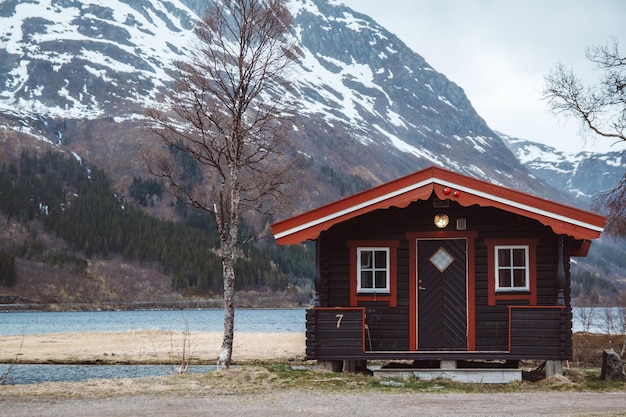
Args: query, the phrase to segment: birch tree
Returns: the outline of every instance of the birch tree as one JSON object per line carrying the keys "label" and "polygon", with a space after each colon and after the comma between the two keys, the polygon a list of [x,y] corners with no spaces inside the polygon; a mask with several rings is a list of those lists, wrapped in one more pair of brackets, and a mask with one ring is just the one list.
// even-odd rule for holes
{"label": "birch tree", "polygon": [[[211,214],[215,221],[220,240],[219,255],[222,262],[224,311],[224,335],[217,366],[221,369],[230,367],[233,348],[235,308],[234,304],[235,264],[237,258],[241,217],[250,210],[267,209],[269,200],[280,198],[291,176],[296,159],[289,140],[289,126],[287,122],[292,103],[287,102],[288,68],[298,51],[288,39],[292,18],[281,0],[223,0],[210,5],[206,15],[195,27],[196,38],[190,53],[176,63],[175,86],[158,108],[149,110],[150,128],[169,151],[147,157],[149,168],[155,174],[165,179],[177,196],[190,205]],[[190,156],[200,165],[202,180],[194,182],[185,177],[173,154],[182,152]]]}

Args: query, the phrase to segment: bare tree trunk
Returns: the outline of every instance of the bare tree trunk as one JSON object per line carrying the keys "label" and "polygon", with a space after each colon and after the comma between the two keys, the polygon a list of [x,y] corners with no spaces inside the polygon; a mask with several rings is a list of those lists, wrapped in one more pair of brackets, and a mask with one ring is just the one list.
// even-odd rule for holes
{"label": "bare tree trunk", "polygon": [[233,349],[234,333],[234,319],[235,315],[234,306],[234,282],[235,278],[234,267],[234,256],[233,248],[222,248],[223,255],[224,291],[224,330],[222,346],[217,363],[217,369],[224,369],[230,367]]}
{"label": "bare tree trunk", "polygon": [[217,364],[218,369],[230,368],[234,337],[234,320],[235,314],[234,303],[235,291],[234,287],[235,275],[236,245],[238,241],[239,227],[239,221],[241,213],[240,202],[240,193],[239,168],[237,164],[231,164],[228,188],[222,195],[228,195],[229,199],[222,199],[222,211],[215,214],[218,221],[218,228],[221,238],[221,256],[223,272],[224,290],[224,332],[222,345]]}
{"label": "bare tree trunk", "polygon": [[[620,357],[623,357],[626,350],[626,306],[617,307],[617,312],[618,328],[620,332],[621,340],[621,344]],[[622,299],[626,299],[623,295]]]}

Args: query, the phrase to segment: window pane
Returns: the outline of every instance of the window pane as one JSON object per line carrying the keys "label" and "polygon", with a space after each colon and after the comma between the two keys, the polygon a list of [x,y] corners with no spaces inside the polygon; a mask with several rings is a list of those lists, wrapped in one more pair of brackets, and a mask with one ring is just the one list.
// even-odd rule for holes
{"label": "window pane", "polygon": [[502,288],[506,288],[511,287],[511,271],[508,269],[498,270],[499,274],[499,287]]}
{"label": "window pane", "polygon": [[361,251],[360,254],[360,258],[361,268],[372,268],[372,252],[370,251]]}
{"label": "window pane", "polygon": [[498,264],[500,267],[505,266],[509,266],[511,265],[510,254],[510,249],[498,249]]}
{"label": "window pane", "polygon": [[388,293],[390,285],[389,269],[390,267],[390,253],[389,249],[376,247],[372,248],[364,247],[362,248],[357,248],[357,265],[358,287],[357,292],[365,294],[384,293]]}
{"label": "window pane", "polygon": [[374,264],[376,268],[386,268],[387,264],[386,255],[387,255],[386,251],[376,251],[375,254],[375,264]]}
{"label": "window pane", "polygon": [[522,288],[526,287],[526,273],[525,269],[516,269],[513,271],[514,275],[514,287]]}
{"label": "window pane", "polygon": [[375,276],[376,277],[375,288],[386,288],[386,271],[376,271]]}
{"label": "window pane", "polygon": [[525,249],[513,249],[513,265],[516,266],[525,266],[525,253],[526,253]]}
{"label": "window pane", "polygon": [[371,271],[362,271],[361,274],[361,288],[373,288],[373,276]]}

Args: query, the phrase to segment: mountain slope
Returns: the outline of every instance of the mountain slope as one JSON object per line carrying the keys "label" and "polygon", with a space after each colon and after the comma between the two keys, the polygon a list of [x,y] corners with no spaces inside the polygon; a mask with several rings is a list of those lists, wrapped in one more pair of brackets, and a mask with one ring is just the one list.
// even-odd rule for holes
{"label": "mountain slope", "polygon": [[[424,59],[368,17],[354,12],[335,1],[317,0],[291,0],[288,5],[294,16],[294,35],[303,50],[293,73],[293,95],[300,105],[293,135],[298,148],[309,157],[311,182],[319,185],[318,194],[302,201],[306,208],[335,199],[341,194],[326,173],[331,172],[347,181],[356,181],[366,186],[390,180],[433,164],[530,192],[546,195],[552,191],[527,173],[502,141],[476,112],[461,88],[431,67]],[[140,130],[143,108],[153,103],[172,80],[168,74],[173,60],[180,58],[192,40],[191,30],[202,3],[193,1],[119,0],[108,2],[106,6],[95,0],[32,0],[27,2],[10,0],[0,5],[0,112],[4,121],[0,135],[15,137],[18,133],[26,133],[63,150],[71,151],[109,171],[122,191],[128,186],[128,173],[148,175],[138,161],[145,134]]]}
{"label": "mountain slope", "polygon": [[51,0],[31,1],[7,0],[0,7],[0,38],[4,47],[0,51],[0,86],[5,86],[0,93],[0,110],[4,113],[30,117],[36,116],[91,119],[108,116],[127,115],[154,100],[157,92],[170,81],[166,73],[170,60],[189,44],[191,31],[196,15],[180,3],[174,8],[169,2],[117,1],[102,6],[100,1],[78,0],[57,1]]}
{"label": "mountain slope", "polygon": [[618,185],[624,174],[624,167],[626,167],[626,155],[619,151],[603,153],[586,152],[570,153],[559,151],[554,148],[534,142],[501,134],[501,137],[522,164],[534,175],[557,189],[566,191],[572,198],[576,199],[578,205],[584,208],[592,201]]}
{"label": "mountain slope", "polygon": [[[408,48],[399,39],[366,16],[354,12],[347,8],[322,1],[294,1],[292,5],[296,29],[305,52],[301,62],[305,79],[297,84],[309,122],[324,119],[323,134],[329,146],[325,158],[338,153],[337,159],[348,160],[347,169],[358,167],[357,173],[378,182],[389,180],[432,164],[443,166],[463,173],[529,190],[527,175],[500,140],[475,111],[462,89],[432,68],[423,58]],[[336,142],[327,140],[337,136]]]}

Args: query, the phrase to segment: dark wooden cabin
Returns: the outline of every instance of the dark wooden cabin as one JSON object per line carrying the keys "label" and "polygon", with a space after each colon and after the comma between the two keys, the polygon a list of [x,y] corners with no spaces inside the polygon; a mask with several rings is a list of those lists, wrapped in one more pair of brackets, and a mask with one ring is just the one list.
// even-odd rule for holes
{"label": "dark wooden cabin", "polygon": [[604,226],[605,217],[438,168],[432,167],[272,225],[277,244],[297,244],[307,240],[316,241],[318,274],[316,278],[317,306],[307,311],[307,359],[362,364],[369,360],[445,361],[498,360],[515,363],[520,360],[566,360],[572,358],[572,313],[570,301],[570,256],[586,256],[592,240],[598,238]]}

